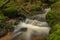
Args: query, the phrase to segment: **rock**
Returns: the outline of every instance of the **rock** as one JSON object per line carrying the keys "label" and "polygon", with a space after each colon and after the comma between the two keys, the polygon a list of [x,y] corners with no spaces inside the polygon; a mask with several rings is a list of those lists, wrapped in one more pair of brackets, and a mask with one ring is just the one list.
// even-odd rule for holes
{"label": "rock", "polygon": [[0,31],[0,38],[6,35],[8,32],[7,30],[3,29],[4,30]]}

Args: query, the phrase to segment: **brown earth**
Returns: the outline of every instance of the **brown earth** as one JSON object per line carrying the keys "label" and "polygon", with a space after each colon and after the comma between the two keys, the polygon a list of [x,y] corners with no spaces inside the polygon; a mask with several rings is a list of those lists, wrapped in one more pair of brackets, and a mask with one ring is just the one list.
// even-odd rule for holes
{"label": "brown earth", "polygon": [[0,38],[0,40],[10,40],[11,36],[11,32],[8,32],[10,33],[6,33],[8,34],[4,36],[5,37]]}

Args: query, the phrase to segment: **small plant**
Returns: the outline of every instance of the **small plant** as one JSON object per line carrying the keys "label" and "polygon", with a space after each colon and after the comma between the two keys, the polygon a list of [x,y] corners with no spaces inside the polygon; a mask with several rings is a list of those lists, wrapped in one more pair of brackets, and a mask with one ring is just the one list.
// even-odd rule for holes
{"label": "small plant", "polygon": [[50,36],[46,39],[49,40],[60,40],[60,30],[56,30],[56,31],[49,35]]}
{"label": "small plant", "polygon": [[41,10],[41,5],[39,4],[33,4],[31,8],[31,10],[35,10],[36,11]]}
{"label": "small plant", "polygon": [[5,21],[7,17],[2,14],[4,13],[0,13],[0,24]]}

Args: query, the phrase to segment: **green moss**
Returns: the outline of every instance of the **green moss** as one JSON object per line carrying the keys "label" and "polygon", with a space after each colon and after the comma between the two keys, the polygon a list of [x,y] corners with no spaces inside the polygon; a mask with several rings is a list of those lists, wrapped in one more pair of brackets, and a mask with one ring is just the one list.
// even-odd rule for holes
{"label": "green moss", "polygon": [[50,35],[47,39],[48,40],[60,40],[60,30],[58,30],[56,31],[51,34]]}
{"label": "green moss", "polygon": [[48,37],[47,40],[60,40],[60,24],[59,23],[55,25],[54,25],[51,31],[51,33]]}
{"label": "green moss", "polygon": [[24,1],[25,0],[16,0],[17,2],[21,2],[20,3]]}
{"label": "green moss", "polygon": [[1,12],[0,15],[0,19],[5,19],[5,17]]}
{"label": "green moss", "polygon": [[60,40],[60,1],[55,3],[51,6],[51,11],[49,11],[46,17],[48,23],[51,27],[52,28],[50,32],[50,34],[47,39],[48,40]]}
{"label": "green moss", "polygon": [[54,10],[56,10],[58,7],[60,10],[60,1],[58,2],[57,2],[51,5],[51,9]]}
{"label": "green moss", "polygon": [[4,13],[0,13],[0,24],[5,21],[7,17],[2,14]]}
{"label": "green moss", "polygon": [[39,4],[33,4],[31,8],[31,10],[36,10],[34,11],[41,10],[41,5]]}
{"label": "green moss", "polygon": [[60,34],[59,31],[60,31],[60,23],[59,25],[60,21],[60,13],[59,9],[55,9],[59,7],[57,6],[59,5],[55,4],[51,7],[54,7],[50,10],[52,11],[49,11],[46,17],[48,23],[51,27],[52,28],[50,32],[51,33],[47,39],[48,40],[59,40],[60,39],[60,35],[59,36],[58,33]]}
{"label": "green moss", "polygon": [[52,10],[50,11],[49,11],[46,17],[47,21],[49,24],[49,25],[53,26],[55,23],[59,22],[60,18],[60,12],[55,11],[57,10]]}
{"label": "green moss", "polygon": [[4,6],[7,7],[7,8],[12,6],[16,6],[15,2],[13,0],[11,1]]}
{"label": "green moss", "polygon": [[56,31],[56,30],[60,30],[60,23],[55,24],[52,28],[53,29],[49,32],[52,33]]}
{"label": "green moss", "polygon": [[15,12],[18,11],[18,6],[14,6],[4,9],[7,13]]}
{"label": "green moss", "polygon": [[[13,28],[13,27],[11,23],[9,24],[10,23],[6,23],[8,18],[7,17],[2,14],[4,13],[0,13],[0,37],[5,36],[3,35],[7,34],[7,32]],[[13,30],[12,29],[12,31],[13,31]]]}
{"label": "green moss", "polygon": [[6,0],[0,0],[0,7],[4,6],[2,5],[4,4],[8,1]]}
{"label": "green moss", "polygon": [[51,11],[49,11],[46,17],[47,21],[49,24],[50,25],[52,26],[57,23],[60,22],[60,1],[55,3],[51,6]]}

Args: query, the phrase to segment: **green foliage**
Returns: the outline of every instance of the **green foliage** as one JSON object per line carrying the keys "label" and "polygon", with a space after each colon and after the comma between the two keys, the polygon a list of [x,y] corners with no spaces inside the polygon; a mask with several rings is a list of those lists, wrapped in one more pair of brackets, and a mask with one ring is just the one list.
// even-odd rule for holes
{"label": "green foliage", "polygon": [[17,12],[18,10],[18,6],[12,6],[14,7],[10,7],[3,10],[7,13]]}
{"label": "green foliage", "polygon": [[[13,24],[8,22],[8,18],[12,16],[14,17],[16,11],[17,14],[18,10],[18,6],[16,5],[15,5],[14,1],[10,0],[11,1],[7,0],[0,0],[0,33],[2,33],[2,36],[5,32],[6,34],[6,31],[9,31],[13,29]],[[13,12],[13,16],[12,14]],[[9,15],[10,15],[10,16],[9,17]],[[4,32],[4,30],[5,30],[5,31]],[[0,34],[0,36],[1,36],[1,35]]]}
{"label": "green foliage", "polygon": [[[13,25],[11,23],[6,23],[6,22],[4,22],[0,24],[0,33],[2,33],[4,31],[4,32],[7,31],[7,32],[10,32],[12,30],[12,31],[15,30],[13,29]],[[1,31],[3,31],[1,32]],[[5,30],[5,31],[4,31]]]}
{"label": "green foliage", "polygon": [[1,13],[0,14],[0,24],[5,21],[7,17],[5,16]]}
{"label": "green foliage", "polygon": [[[18,13],[18,8],[19,8],[13,0],[1,0],[0,2],[3,2],[1,3],[2,5],[0,10],[5,16],[10,17],[12,16],[10,15],[14,16],[15,18],[15,13],[19,14]],[[2,3],[5,2],[4,4]],[[13,12],[13,15],[12,14]]]}
{"label": "green foliage", "polygon": [[12,0],[11,2],[11,0],[5,5],[3,6],[6,7],[6,8],[14,6],[15,8],[16,5],[14,1]]}
{"label": "green foliage", "polygon": [[34,11],[41,10],[41,5],[39,4],[34,4],[33,6],[32,4],[31,10],[36,10]]}
{"label": "green foliage", "polygon": [[47,39],[48,40],[60,40],[60,30],[58,30],[56,31],[51,34],[50,35]]}
{"label": "green foliage", "polygon": [[60,24],[57,24],[53,26],[54,30],[60,30]]}
{"label": "green foliage", "polygon": [[48,13],[46,17],[47,21],[51,27],[52,28],[50,32],[50,34],[47,39],[48,40],[60,40],[60,1],[58,2],[57,2],[53,4],[52,3],[51,9]]}
{"label": "green foliage", "polygon": [[55,23],[59,22],[60,18],[60,12],[55,11],[57,10],[52,10],[50,11],[49,11],[46,17],[47,21],[49,24],[49,25],[53,26]]}
{"label": "green foliage", "polygon": [[50,33],[52,33],[56,31],[56,30],[60,30],[60,24],[58,23],[56,24],[52,27],[52,29]]}
{"label": "green foliage", "polygon": [[0,0],[0,7],[4,6],[2,5],[4,4],[8,1],[6,0]]}
{"label": "green foliage", "polygon": [[51,6],[51,11],[49,11],[46,17],[47,21],[49,24],[50,25],[52,26],[57,23],[60,22],[60,1],[55,3]]}
{"label": "green foliage", "polygon": [[16,0],[16,1],[21,3],[22,2],[26,0]]}
{"label": "green foliage", "polygon": [[60,40],[60,23],[56,24],[52,27],[51,33],[48,37],[47,40]]}
{"label": "green foliage", "polygon": [[[4,36],[8,31],[12,29],[13,26],[8,23],[6,24],[8,18],[7,17],[2,14],[4,13],[0,13],[0,37]],[[9,25],[8,26],[8,24],[9,24]]]}
{"label": "green foliage", "polygon": [[5,29],[9,31],[13,30],[12,31],[14,30],[13,27],[12,23],[6,23],[5,25]]}
{"label": "green foliage", "polygon": [[[0,13],[0,30],[2,30],[2,31],[6,29],[7,30],[6,27],[9,29],[12,27],[12,25],[10,25],[11,23],[10,24],[8,23],[6,24],[7,17],[3,15],[3,13]],[[3,30],[2,29],[3,29]]]}
{"label": "green foliage", "polygon": [[51,9],[53,10],[57,10],[60,9],[60,1],[58,2],[57,2],[51,5]]}

